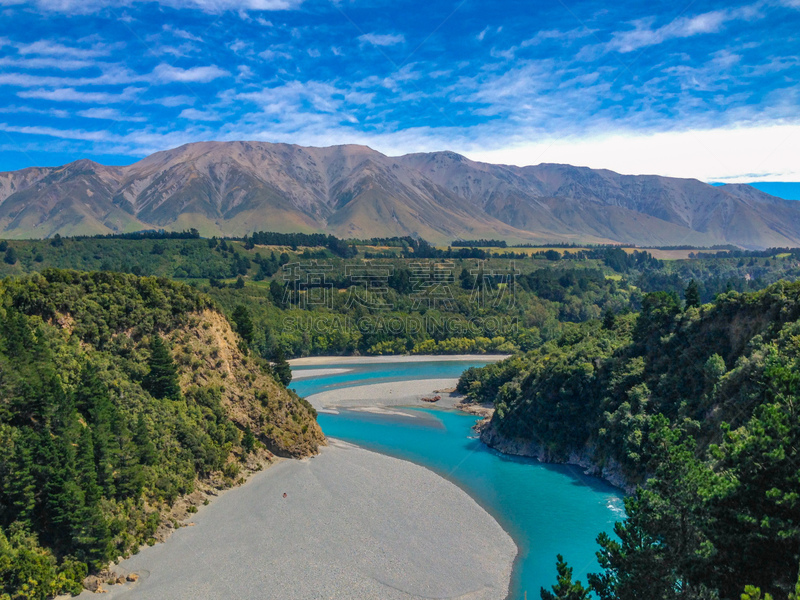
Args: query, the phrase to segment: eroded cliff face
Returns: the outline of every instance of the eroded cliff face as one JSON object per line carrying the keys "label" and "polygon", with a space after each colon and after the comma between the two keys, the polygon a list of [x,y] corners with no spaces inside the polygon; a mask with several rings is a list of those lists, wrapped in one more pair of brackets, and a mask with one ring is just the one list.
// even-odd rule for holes
{"label": "eroded cliff face", "polygon": [[500,433],[492,421],[485,421],[480,428],[480,438],[483,443],[492,448],[505,454],[535,458],[544,463],[574,465],[583,468],[585,474],[598,477],[632,494],[637,485],[629,479],[618,462],[614,458],[602,460],[596,459],[596,448],[589,446],[585,447],[581,452],[573,451],[567,456],[555,456],[541,444],[531,440],[516,438],[507,438]]}
{"label": "eroded cliff face", "polygon": [[279,456],[299,458],[316,454],[320,445],[325,445],[325,437],[316,421],[316,413],[313,408],[274,380],[259,361],[245,355],[239,344],[240,338],[233,331],[228,321],[219,313],[208,309],[192,315],[187,324],[170,332],[169,337],[172,345],[174,358],[180,369],[180,383],[185,394],[193,387],[216,388],[221,395],[222,404],[231,420],[243,430],[249,427],[253,433],[270,451]]}

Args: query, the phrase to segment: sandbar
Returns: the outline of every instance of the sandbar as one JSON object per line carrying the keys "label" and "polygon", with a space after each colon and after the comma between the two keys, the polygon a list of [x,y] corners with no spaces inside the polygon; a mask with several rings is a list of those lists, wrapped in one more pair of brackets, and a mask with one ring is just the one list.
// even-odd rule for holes
{"label": "sandbar", "polygon": [[[271,599],[282,600],[338,599],[409,600],[427,598],[456,598],[466,600],[500,600],[506,598],[512,565],[518,550],[512,540],[493,518],[459,487],[421,466],[372,452],[332,439],[316,458],[284,461],[252,477],[247,484],[227,492],[193,516],[194,526],[181,528],[164,543],[147,548],[114,568],[118,574],[136,573],[141,577],[136,583],[108,586],[107,598],[134,600],[156,598],[163,600]],[[96,597],[86,591],[81,598]]]}

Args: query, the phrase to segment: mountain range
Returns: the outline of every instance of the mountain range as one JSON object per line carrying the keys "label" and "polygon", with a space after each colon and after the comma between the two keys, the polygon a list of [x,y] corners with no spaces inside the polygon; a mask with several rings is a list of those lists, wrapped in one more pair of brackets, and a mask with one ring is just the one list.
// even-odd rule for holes
{"label": "mountain range", "polygon": [[477,162],[448,151],[389,157],[365,146],[343,145],[322,148],[260,142],[200,142],[153,154],[129,166],[105,166],[89,160],[79,160],[60,167],[34,167],[0,174],[0,238],[45,238],[54,235],[87,235],[153,229],[179,230],[194,227],[204,235],[240,236],[254,231],[327,232],[342,238],[415,235],[442,244],[456,239],[497,238],[513,242],[550,243],[620,243],[644,246],[733,244],[745,247],[800,246],[800,202],[780,199],[743,184],[712,186],[697,180],[647,175],[623,175],[610,171],[556,164],[520,167]]}

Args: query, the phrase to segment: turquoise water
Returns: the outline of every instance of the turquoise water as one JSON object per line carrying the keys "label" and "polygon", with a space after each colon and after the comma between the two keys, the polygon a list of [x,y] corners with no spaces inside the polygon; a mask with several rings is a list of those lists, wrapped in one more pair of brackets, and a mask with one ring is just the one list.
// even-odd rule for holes
{"label": "turquoise water", "polygon": [[292,372],[296,375],[308,370],[327,369],[343,369],[344,372],[294,381],[290,386],[304,396],[342,387],[350,387],[394,381],[422,379],[457,378],[465,370],[471,367],[480,367],[485,365],[487,361],[435,361],[426,363],[366,364],[349,364],[317,366],[293,367]]}
{"label": "turquoise water", "polygon": [[[616,489],[595,478],[586,477],[578,468],[544,465],[532,460],[506,456],[489,449],[476,438],[471,428],[477,417],[450,410],[409,408],[403,410],[408,416],[375,414],[356,411],[341,411],[338,415],[321,413],[318,421],[326,434],[381,453],[408,460],[431,469],[458,485],[494,516],[515,541],[520,551],[514,570],[510,598],[538,599],[540,587],[555,583],[555,555],[561,552],[574,569],[574,576],[586,583],[586,572],[597,571],[595,538],[600,531],[612,531],[613,523],[624,516],[622,494]],[[448,362],[430,363],[370,365],[366,366],[338,365],[354,369],[347,373],[298,380],[290,386],[303,396],[334,388],[379,381],[457,377],[463,369],[480,363]]]}

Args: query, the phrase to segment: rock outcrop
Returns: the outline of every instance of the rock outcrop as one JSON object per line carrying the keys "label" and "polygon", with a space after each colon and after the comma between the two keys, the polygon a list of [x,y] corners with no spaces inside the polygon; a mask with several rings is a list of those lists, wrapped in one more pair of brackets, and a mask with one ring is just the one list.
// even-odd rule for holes
{"label": "rock outcrop", "polygon": [[595,448],[587,446],[580,451],[573,451],[567,456],[558,456],[551,453],[543,446],[535,441],[523,439],[511,439],[502,435],[491,421],[484,421],[480,430],[480,439],[488,446],[505,454],[534,458],[543,463],[575,465],[583,468],[585,474],[598,477],[630,493],[635,490],[636,484],[629,479],[618,462],[612,458],[600,461],[596,458]]}

